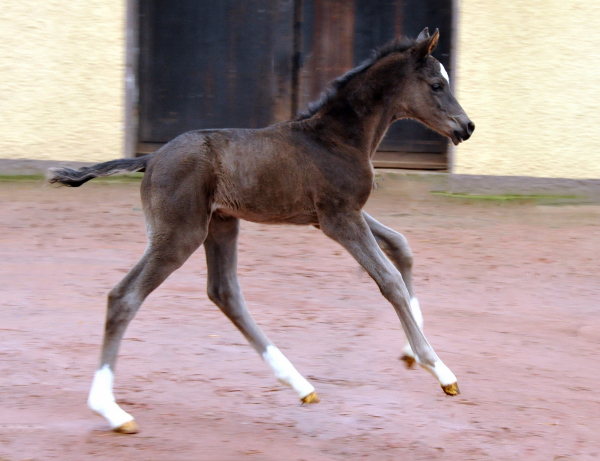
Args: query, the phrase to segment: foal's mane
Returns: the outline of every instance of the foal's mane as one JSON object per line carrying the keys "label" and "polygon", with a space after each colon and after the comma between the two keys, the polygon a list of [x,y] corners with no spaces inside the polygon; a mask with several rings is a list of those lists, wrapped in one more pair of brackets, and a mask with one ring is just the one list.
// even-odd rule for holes
{"label": "foal's mane", "polygon": [[371,56],[360,64],[332,82],[321,95],[321,97],[316,101],[308,104],[308,109],[300,114],[296,119],[298,121],[310,118],[326,105],[327,103],[336,98],[341,89],[352,80],[361,75],[379,61],[393,53],[401,53],[406,51],[417,43],[417,40],[405,37],[401,37],[373,51]]}

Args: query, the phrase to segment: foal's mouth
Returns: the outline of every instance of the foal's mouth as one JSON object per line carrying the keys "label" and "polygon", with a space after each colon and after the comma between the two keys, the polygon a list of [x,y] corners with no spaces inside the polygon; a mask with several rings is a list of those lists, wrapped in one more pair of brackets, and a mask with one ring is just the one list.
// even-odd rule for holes
{"label": "foal's mouth", "polygon": [[464,125],[462,129],[458,130],[453,130],[450,137],[455,146],[464,141],[468,140],[471,136],[475,128],[474,122],[470,121],[465,125]]}
{"label": "foal's mouth", "polygon": [[455,132],[452,132],[450,137],[454,145],[456,146],[465,140],[461,136],[458,132],[454,131]]}

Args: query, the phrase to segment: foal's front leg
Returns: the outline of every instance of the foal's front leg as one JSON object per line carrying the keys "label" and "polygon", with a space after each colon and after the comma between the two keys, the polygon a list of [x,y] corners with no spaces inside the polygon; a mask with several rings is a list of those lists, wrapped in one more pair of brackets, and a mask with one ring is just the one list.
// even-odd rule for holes
{"label": "foal's front leg", "polygon": [[437,356],[425,337],[411,310],[409,293],[403,281],[402,276],[380,249],[361,212],[353,211],[342,213],[320,213],[319,218],[320,226],[324,233],[344,246],[375,281],[384,297],[392,304],[396,311],[415,356],[416,362],[435,376],[446,394],[455,395],[459,393],[456,378],[450,370]]}
{"label": "foal's front leg", "polygon": [[[423,317],[418,300],[415,294],[412,278],[413,255],[407,240],[403,235],[388,227],[382,224],[363,211],[362,214],[368,226],[380,247],[399,271],[410,295],[410,305],[412,313],[419,327],[423,330]],[[408,341],[402,349],[402,354],[400,359],[404,361],[408,368],[412,368],[415,362],[414,354]]]}
{"label": "foal's front leg", "polygon": [[277,378],[281,383],[294,389],[303,403],[317,403],[319,399],[314,388],[294,367],[289,361],[268,338],[251,316],[246,306],[239,283],[237,273],[237,240],[239,232],[239,219],[228,217],[212,216],[209,226],[209,232],[204,244],[206,255],[208,275],[208,296],[236,326],[272,370]]}

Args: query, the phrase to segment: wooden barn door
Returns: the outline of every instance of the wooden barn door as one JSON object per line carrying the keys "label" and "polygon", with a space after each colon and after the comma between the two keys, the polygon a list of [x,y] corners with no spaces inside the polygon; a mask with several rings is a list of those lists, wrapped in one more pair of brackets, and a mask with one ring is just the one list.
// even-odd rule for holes
{"label": "wooden barn door", "polygon": [[[402,34],[416,37],[424,26],[441,29],[442,37],[435,55],[450,72],[451,0],[179,0],[175,2],[140,0],[139,119],[138,153],[148,153],[182,133],[191,129],[237,127],[260,127],[286,120],[305,110],[309,102],[317,99],[329,82],[367,58],[373,49]],[[391,127],[375,158],[375,166],[408,168],[447,169],[447,144],[445,139],[415,122],[401,120]]]}
{"label": "wooden barn door", "polygon": [[185,131],[204,128],[263,127],[276,122],[289,119],[291,114],[292,88],[294,4],[292,0],[179,0],[171,2],[152,0],[140,0],[139,123],[140,152],[153,151],[157,145],[167,142]]}

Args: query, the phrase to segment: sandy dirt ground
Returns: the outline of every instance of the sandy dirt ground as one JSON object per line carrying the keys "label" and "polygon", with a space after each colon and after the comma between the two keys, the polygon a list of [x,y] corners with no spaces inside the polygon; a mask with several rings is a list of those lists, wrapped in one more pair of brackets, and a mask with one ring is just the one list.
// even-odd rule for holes
{"label": "sandy dirt ground", "polygon": [[130,182],[90,183],[79,189],[41,187],[40,182],[0,182],[0,461],[44,460],[274,460],[584,460],[600,458],[600,269],[600,206],[448,199],[428,194],[427,185],[414,180],[386,185],[375,191],[366,208],[375,218],[407,235],[415,255],[415,282],[425,317],[425,333],[436,351],[457,376],[462,395],[445,397],[434,378],[422,370],[407,370],[398,359],[403,340],[397,316],[373,283],[348,254],[314,228],[242,223],[239,274],[250,310],[274,342],[317,389],[322,403],[301,406],[292,390],[281,387],[242,336],[206,297],[204,252],[200,250],[149,297],[128,330],[121,349],[116,378],[116,399],[138,419],[140,434],[127,436],[110,432],[106,423],[86,408],[87,393],[98,358],[107,293],[139,259],[146,245],[138,184]]}

